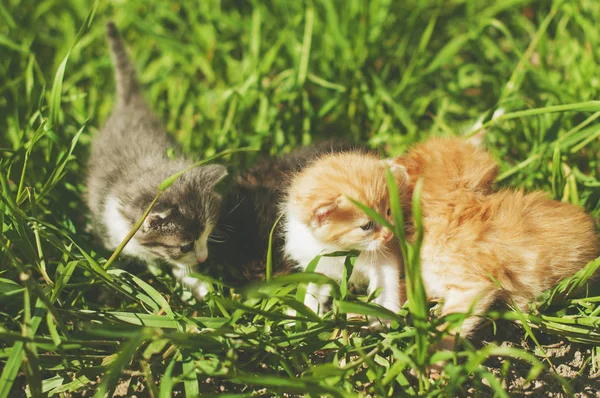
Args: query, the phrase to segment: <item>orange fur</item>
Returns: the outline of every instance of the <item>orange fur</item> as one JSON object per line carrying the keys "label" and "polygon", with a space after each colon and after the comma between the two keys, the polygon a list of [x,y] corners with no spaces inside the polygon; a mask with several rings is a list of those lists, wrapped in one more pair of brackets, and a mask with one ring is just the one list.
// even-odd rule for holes
{"label": "orange fur", "polygon": [[[548,199],[543,192],[528,193],[507,190],[495,193],[490,189],[497,172],[497,165],[486,151],[457,138],[434,138],[410,150],[407,155],[396,159],[397,164],[405,166],[413,187],[419,177],[424,179],[421,200],[423,216],[424,238],[421,252],[423,276],[428,298],[444,300],[442,314],[470,312],[481,315],[495,299],[515,304],[525,311],[529,302],[564,278],[572,275],[598,256],[599,246],[592,218],[577,206]],[[469,317],[464,321],[461,331],[462,337],[469,337],[478,322],[477,317]]]}
{"label": "orange fur", "polygon": [[[353,199],[373,209],[391,221],[392,217],[389,211],[389,195],[386,179],[386,170],[391,169],[399,187],[397,194],[408,197],[409,191],[404,169],[396,166],[390,167],[390,163],[373,155],[354,151],[324,155],[294,176],[283,205],[286,239],[285,254],[303,269],[319,254],[356,249],[362,251],[355,263],[349,282],[358,285],[366,285],[370,294],[381,288],[381,293],[374,301],[393,312],[398,312],[405,297],[400,280],[402,264],[398,246],[391,231],[373,221],[348,199]],[[322,257],[317,265],[316,272],[322,273],[339,282],[343,278],[344,262],[343,257]],[[322,313],[329,294],[328,288],[309,284],[305,304],[318,313]]]}

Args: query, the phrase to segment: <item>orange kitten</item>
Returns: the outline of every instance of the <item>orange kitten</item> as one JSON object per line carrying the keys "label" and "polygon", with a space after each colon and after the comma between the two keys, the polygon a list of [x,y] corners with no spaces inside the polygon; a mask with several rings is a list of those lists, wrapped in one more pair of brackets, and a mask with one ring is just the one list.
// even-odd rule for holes
{"label": "orange kitten", "polygon": [[[398,312],[405,298],[400,284],[401,266],[401,257],[392,233],[369,218],[347,198],[352,198],[370,207],[391,220],[386,174],[389,164],[373,155],[359,152],[348,152],[325,155],[315,161],[294,177],[283,204],[286,241],[285,254],[304,269],[317,255],[339,251],[361,250],[349,282],[359,285],[367,285],[369,294],[381,287],[381,293],[375,302],[394,312]],[[323,309],[330,294],[330,286],[308,285],[305,304],[317,313],[323,313]],[[344,257],[321,257],[315,271],[322,273],[339,282],[343,278]],[[391,167],[396,176],[401,195],[408,194],[406,175],[401,167]]]}
{"label": "orange kitten", "polygon": [[[571,276],[596,257],[599,251],[598,239],[594,231],[594,222],[580,207],[548,199],[543,191],[527,194],[522,191],[503,190],[493,194],[490,188],[497,174],[497,165],[486,151],[458,138],[434,138],[414,147],[407,155],[396,159],[395,163],[405,167],[413,188],[418,178],[423,178],[424,183],[421,198],[424,232],[424,239],[421,251],[423,280],[429,299],[443,299],[442,315],[469,312],[480,315],[496,300],[515,303],[521,310],[527,310],[529,302],[564,278]],[[460,331],[462,337],[469,337],[478,323],[478,318],[473,316],[465,320]]]}

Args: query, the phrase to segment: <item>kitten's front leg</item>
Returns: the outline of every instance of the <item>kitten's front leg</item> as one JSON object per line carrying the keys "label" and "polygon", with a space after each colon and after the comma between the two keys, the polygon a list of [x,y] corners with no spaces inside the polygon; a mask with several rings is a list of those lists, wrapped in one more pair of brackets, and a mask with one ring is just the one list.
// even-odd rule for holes
{"label": "kitten's front leg", "polygon": [[[319,316],[323,315],[326,311],[328,301],[331,296],[332,287],[328,284],[322,284],[308,283],[307,290],[304,301],[304,304]],[[323,274],[339,283],[341,281],[343,274],[344,260],[339,257],[322,257],[317,265],[315,272]]]}
{"label": "kitten's front leg", "polygon": [[308,283],[304,304],[318,315],[321,316],[325,313],[325,307],[331,295],[331,289],[332,289],[330,285],[320,285],[313,283]]}
{"label": "kitten's front leg", "polygon": [[[495,300],[498,290],[496,286],[486,284],[482,286],[465,289],[450,289],[445,298],[441,315],[444,316],[454,313],[470,313],[470,315],[464,320],[460,329],[460,334],[462,338],[469,338],[481,320],[479,316],[485,312]],[[452,350],[454,347],[454,335],[457,330],[453,330],[438,344],[438,348]],[[446,328],[443,324],[441,328]]]}
{"label": "kitten's front leg", "polygon": [[[390,248],[391,252],[387,254],[378,256],[375,263],[371,265],[369,272],[370,279],[368,289],[369,295],[381,287],[381,292],[374,302],[397,314],[401,307],[402,303],[406,300],[404,288],[401,282],[401,275],[402,265],[398,251],[394,248]],[[374,321],[371,326],[376,327],[382,326],[380,322]],[[392,321],[384,319],[383,324],[389,327]]]}
{"label": "kitten's front leg", "polygon": [[196,278],[190,276],[188,275],[195,270],[191,267],[175,266],[172,271],[177,281],[181,283],[184,288],[192,292],[195,298],[199,301],[203,301],[209,292],[209,287],[207,283]]}
{"label": "kitten's front leg", "polygon": [[398,269],[394,267],[385,267],[385,268],[378,270],[377,286],[375,286],[371,289],[369,289],[371,293],[380,288],[382,289],[381,294],[373,301],[394,313],[398,313],[401,307],[403,293],[401,288],[400,279],[400,273]]}

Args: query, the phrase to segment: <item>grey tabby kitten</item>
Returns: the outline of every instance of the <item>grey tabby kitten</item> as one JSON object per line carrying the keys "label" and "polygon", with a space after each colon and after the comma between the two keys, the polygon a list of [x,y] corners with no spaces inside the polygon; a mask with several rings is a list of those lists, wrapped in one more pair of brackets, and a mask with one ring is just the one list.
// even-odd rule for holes
{"label": "grey tabby kitten", "polygon": [[[191,165],[191,161],[178,155],[176,160],[167,158],[167,150],[176,147],[175,143],[166,133],[161,123],[149,108],[142,96],[135,74],[115,25],[110,21],[107,25],[107,35],[110,43],[115,70],[117,98],[112,114],[105,125],[93,140],[87,184],[88,190],[87,201],[93,217],[94,227],[107,249],[114,250],[126,236],[157,194],[159,184],[169,176]],[[202,299],[208,291],[204,283],[188,276],[196,264],[204,262],[208,255],[207,242],[219,215],[221,198],[214,190],[217,183],[227,175],[227,169],[221,165],[208,165],[195,168],[187,172],[165,191],[141,227],[124,249],[123,253],[148,261],[163,260],[174,266],[173,273],[182,284],[191,290],[198,299]]]}

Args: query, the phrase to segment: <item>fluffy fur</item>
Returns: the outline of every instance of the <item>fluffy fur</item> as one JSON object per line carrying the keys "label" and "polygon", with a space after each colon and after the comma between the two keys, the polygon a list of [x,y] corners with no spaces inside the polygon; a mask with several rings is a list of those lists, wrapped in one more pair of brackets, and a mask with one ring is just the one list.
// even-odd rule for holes
{"label": "fluffy fur", "polygon": [[[369,294],[381,287],[381,293],[375,302],[396,313],[405,299],[400,281],[401,271],[401,257],[391,231],[373,222],[348,199],[354,199],[370,207],[391,220],[386,174],[388,163],[372,154],[353,152],[324,155],[294,177],[283,203],[285,239],[285,253],[303,269],[318,255],[338,251],[361,250],[349,282],[359,285],[367,285]],[[322,313],[329,295],[328,287],[309,284],[305,304],[317,313]],[[342,279],[344,258],[340,257],[322,257],[315,270],[337,281]],[[398,194],[406,195],[406,176],[402,168],[394,167],[393,171],[400,189]]]}
{"label": "fluffy fur", "polygon": [[[528,193],[506,190],[494,193],[491,188],[499,167],[486,151],[458,138],[434,138],[411,149],[406,156],[395,159],[396,164],[405,167],[413,188],[419,177],[424,183],[421,198],[424,232],[424,239],[421,251],[423,277],[428,297],[443,300],[442,314],[463,313],[482,314],[496,300],[515,304],[522,310],[527,310],[529,302],[564,278],[571,276],[598,255],[598,239],[595,234],[593,219],[577,206],[548,199],[543,192]],[[473,316],[465,320],[460,331],[462,337],[469,337],[478,323],[478,318]]]}
{"label": "fluffy fur", "polygon": [[[107,29],[115,70],[117,98],[112,114],[93,141],[87,181],[88,190],[87,201],[91,211],[95,230],[107,248],[112,250],[116,248],[140,218],[158,191],[159,184],[169,176],[189,166],[193,163],[179,155],[174,159],[168,159],[167,150],[171,148],[177,149],[175,144],[166,133],[161,123],[151,111],[144,100],[135,77],[135,73],[115,26],[108,22]],[[208,254],[207,241],[219,214],[221,198],[214,190],[215,185],[227,174],[225,166],[211,165],[190,170],[165,191],[140,229],[125,248],[124,253],[148,261],[163,260],[175,266],[174,274],[201,299],[206,292],[206,286],[196,279],[187,276],[195,265],[206,260]]]}

